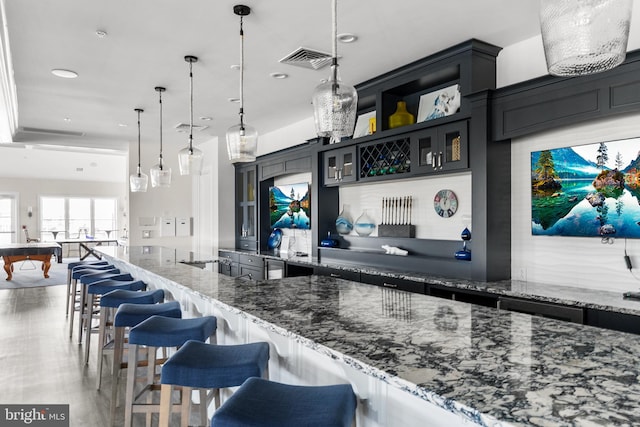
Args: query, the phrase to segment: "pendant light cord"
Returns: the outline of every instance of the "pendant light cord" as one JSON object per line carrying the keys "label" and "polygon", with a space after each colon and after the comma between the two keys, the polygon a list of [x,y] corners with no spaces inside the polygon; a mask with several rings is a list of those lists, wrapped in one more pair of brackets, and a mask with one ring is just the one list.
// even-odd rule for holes
{"label": "pendant light cord", "polygon": [[189,62],[189,67],[190,73],[189,71],[190,83],[190,125],[189,146],[189,153],[193,155],[193,77],[192,68],[193,62],[191,59]]}
{"label": "pendant light cord", "polygon": [[240,129],[241,135],[243,134],[245,129],[244,126],[244,92],[243,88],[244,74],[244,40],[243,21],[243,17],[241,14],[240,19],[240,109],[239,113],[240,117]]}
{"label": "pendant light cord", "polygon": [[159,164],[159,168],[162,172],[163,168],[163,130],[162,123],[163,113],[162,94],[162,90],[158,90],[159,96],[160,118],[160,143]]}
{"label": "pendant light cord", "polygon": [[333,59],[337,61],[337,0],[332,0],[332,53]]}
{"label": "pendant light cord", "polygon": [[137,108],[137,113],[138,119],[137,117],[138,137],[138,155],[137,176],[141,178],[141,140],[140,133],[141,135],[140,129],[141,125],[140,120],[140,114],[142,110],[138,109]]}
{"label": "pendant light cord", "polygon": [[332,67],[333,89],[334,93],[337,92],[338,81],[337,74],[338,65],[337,42],[337,0],[332,0]]}

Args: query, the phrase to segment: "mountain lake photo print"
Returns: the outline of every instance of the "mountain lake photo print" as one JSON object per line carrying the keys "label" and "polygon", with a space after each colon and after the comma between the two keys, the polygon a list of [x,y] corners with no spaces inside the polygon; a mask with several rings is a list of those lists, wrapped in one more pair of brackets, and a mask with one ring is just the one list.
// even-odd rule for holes
{"label": "mountain lake photo print", "polygon": [[532,234],[536,235],[617,237],[622,238],[640,238],[640,138],[635,138],[531,152],[532,215]]}
{"label": "mountain lake photo print", "polygon": [[310,229],[310,187],[309,183],[300,183],[298,184],[281,185],[270,187],[269,192],[270,225],[272,229],[279,228],[287,228]]}

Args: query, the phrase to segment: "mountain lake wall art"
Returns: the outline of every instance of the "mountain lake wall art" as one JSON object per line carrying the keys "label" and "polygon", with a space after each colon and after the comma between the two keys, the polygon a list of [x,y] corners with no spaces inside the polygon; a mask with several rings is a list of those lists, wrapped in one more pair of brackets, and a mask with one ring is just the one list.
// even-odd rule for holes
{"label": "mountain lake wall art", "polygon": [[269,201],[270,225],[272,229],[281,228],[310,229],[310,187],[309,183],[300,183],[298,184],[281,185],[270,187],[269,192]]}
{"label": "mountain lake wall art", "polygon": [[532,223],[532,235],[541,235],[595,237],[640,238],[640,138],[635,138],[531,152]]}

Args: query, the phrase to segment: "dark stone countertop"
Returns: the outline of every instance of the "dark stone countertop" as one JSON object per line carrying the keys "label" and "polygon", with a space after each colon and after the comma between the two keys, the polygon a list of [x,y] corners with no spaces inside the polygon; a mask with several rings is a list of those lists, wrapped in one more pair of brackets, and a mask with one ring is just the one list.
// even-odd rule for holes
{"label": "dark stone countertop", "polygon": [[243,313],[255,322],[357,369],[370,376],[437,405],[475,424],[496,426],[505,424],[547,426],[600,425],[640,425],[640,367],[636,361],[640,350],[640,338],[636,335],[475,305],[321,276],[296,277],[258,282],[236,279],[176,262],[167,262],[156,247],[146,254],[134,248],[105,248],[100,250],[123,261],[140,274],[151,272],[155,277],[199,298],[205,298],[212,304]]}
{"label": "dark stone countertop", "polygon": [[237,250],[233,249],[220,249],[229,252],[258,255],[266,258],[283,260],[310,266],[322,266],[336,269],[409,280],[447,287],[452,289],[477,291],[495,295],[513,297],[542,302],[551,303],[575,307],[588,308],[635,315],[640,316],[640,300],[624,299],[621,292],[616,292],[575,287],[511,280],[487,282],[459,279],[455,279],[415,272],[403,272],[388,270],[383,270],[373,267],[344,265],[320,262],[316,257],[304,256],[281,257],[272,251],[254,252]]}

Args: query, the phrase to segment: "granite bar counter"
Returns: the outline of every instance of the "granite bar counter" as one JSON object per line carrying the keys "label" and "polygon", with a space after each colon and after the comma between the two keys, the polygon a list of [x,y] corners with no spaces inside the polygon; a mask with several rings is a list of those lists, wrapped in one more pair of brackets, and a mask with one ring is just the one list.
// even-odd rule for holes
{"label": "granite bar counter", "polygon": [[233,249],[224,249],[224,251],[233,252],[241,254],[254,254],[269,259],[283,260],[313,267],[327,267],[340,270],[358,272],[378,276],[408,280],[442,286],[456,290],[478,291],[499,296],[507,296],[542,302],[578,307],[595,309],[640,316],[640,300],[623,298],[622,292],[607,291],[571,286],[564,286],[515,280],[507,280],[488,282],[460,279],[455,279],[416,272],[402,272],[359,265],[340,264],[323,262],[316,257],[308,256],[292,256],[282,257],[272,251],[245,251]]}
{"label": "granite bar counter", "polygon": [[[358,426],[486,425],[491,426],[514,425],[556,426],[585,425],[640,425],[640,365],[636,362],[640,349],[640,338],[635,335],[383,288],[328,277],[308,276],[258,282],[232,278],[179,263],[174,251],[155,247],[105,248],[99,249],[113,262],[156,287],[167,289],[183,306],[201,314],[213,314],[224,317],[222,331],[249,340],[267,336],[272,345],[270,368],[274,381],[301,378],[301,382],[324,383],[341,379],[351,382],[359,398]],[[317,355],[316,365],[305,367],[308,352]],[[321,368],[330,365],[336,366],[327,376]],[[238,326],[238,319],[244,319],[251,330]]]}

